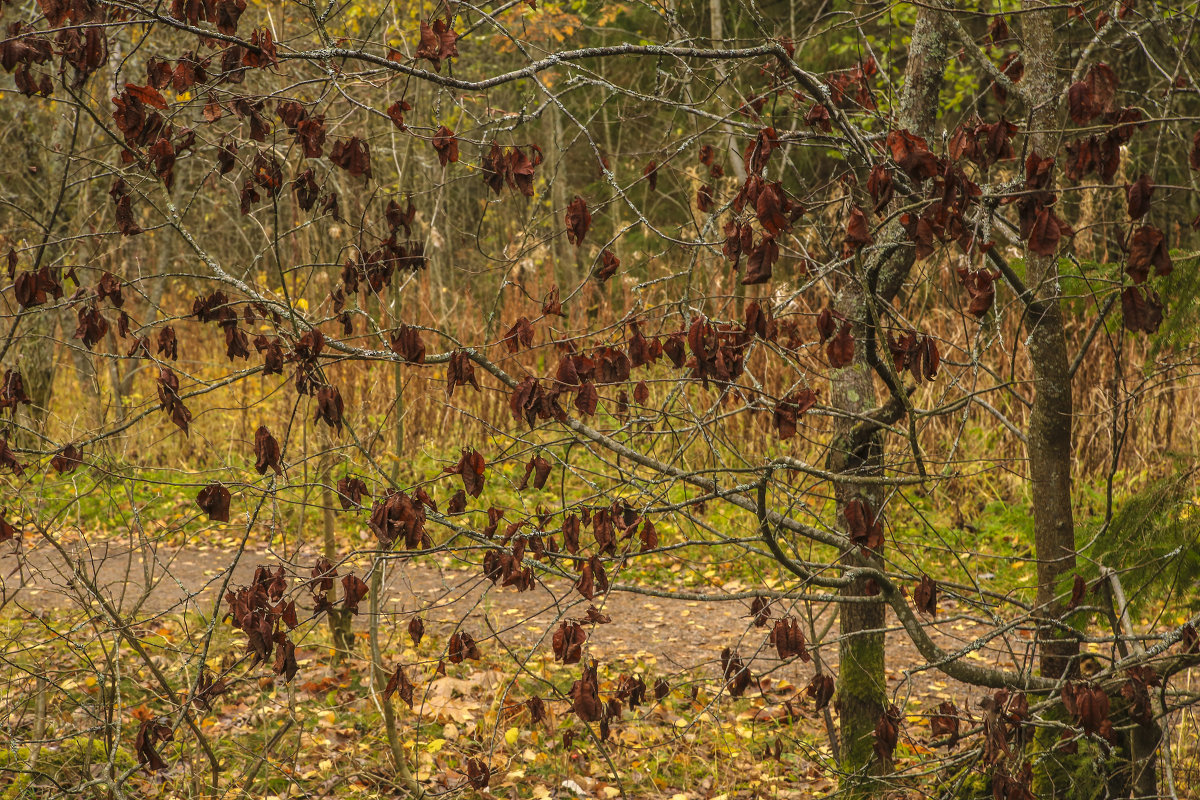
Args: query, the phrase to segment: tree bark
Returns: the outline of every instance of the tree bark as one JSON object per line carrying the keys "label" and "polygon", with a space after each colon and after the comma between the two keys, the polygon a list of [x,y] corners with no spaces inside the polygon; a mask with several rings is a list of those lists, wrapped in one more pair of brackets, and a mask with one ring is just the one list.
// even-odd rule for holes
{"label": "tree bark", "polygon": [[[744,182],[748,176],[737,144],[738,140],[732,125],[727,121],[722,125],[726,138],[726,145],[733,173],[739,182]],[[711,39],[714,47],[725,47],[724,14],[722,0],[709,0],[710,24]],[[723,67],[718,61],[714,66],[719,81],[722,85],[720,91],[722,95],[728,96],[730,110],[736,103],[736,97],[732,91],[725,90],[724,85],[727,77]],[[739,318],[741,313],[739,308]]]}
{"label": "tree bark", "polygon": [[[339,557],[336,535],[336,522],[334,504],[334,469],[336,461],[331,442],[326,442],[325,448],[320,457],[319,465],[323,522],[323,555],[331,564],[337,564]],[[352,655],[354,643],[352,629],[352,615],[347,609],[341,608],[328,609],[327,615],[333,650],[333,663],[338,664]]]}
{"label": "tree bark", "polygon": [[[899,293],[915,259],[915,250],[898,224],[887,225],[885,241],[905,244],[883,250],[865,266],[866,273],[876,275],[874,295],[864,282],[861,268],[840,287],[833,306],[850,322],[857,343],[853,363],[831,375],[831,404],[843,414],[836,423],[829,461],[830,471],[855,476],[883,474],[883,440],[878,430],[864,439],[852,435],[862,416],[878,406],[874,369],[868,354],[867,338],[877,336],[869,303],[889,304]],[[869,777],[890,771],[892,765],[876,758],[873,747],[873,731],[887,704],[884,664],[885,603],[844,603],[840,610],[839,686],[840,750],[851,793],[863,796],[884,789]],[[947,51],[947,24],[941,13],[922,6],[914,26],[899,113],[899,125],[927,138],[934,134]],[[846,506],[859,499],[874,514],[881,517],[884,498],[882,487],[835,481],[834,489],[839,523],[846,530]],[[850,565],[884,568],[881,551],[847,553],[843,559]],[[840,592],[846,596],[867,596],[871,589],[868,579],[860,579]]]}
{"label": "tree bark", "polygon": [[[873,730],[884,710],[887,698],[884,671],[884,635],[885,606],[882,602],[864,603],[844,603],[840,610],[839,682],[838,701],[842,765],[854,786],[865,788],[862,776],[889,771],[890,764],[879,763],[874,757],[872,742]],[[859,341],[854,362],[831,376],[832,406],[850,415],[864,414],[876,406],[876,395],[872,370],[861,353],[862,334],[870,330],[864,309],[869,297],[851,280],[839,293],[835,305],[854,322],[855,337]],[[835,429],[836,443],[831,453],[830,470],[847,475],[880,475],[883,467],[881,438],[875,433],[860,447],[854,450],[843,444],[848,441],[854,417],[841,417]],[[882,494],[877,487],[837,482],[835,489],[839,525],[847,529],[845,513],[847,506],[856,499],[862,501],[872,512],[881,513]],[[848,565],[881,567],[881,553],[869,554],[851,552],[844,555]],[[844,596],[864,596],[868,594],[866,580],[861,579],[841,591]]]}
{"label": "tree bark", "polygon": [[[1058,264],[1056,256],[1043,256],[1025,249],[1027,282],[1034,297],[1026,317],[1034,395],[1027,433],[1028,476],[1030,480],[1038,579],[1037,606],[1046,622],[1038,627],[1038,645],[1042,676],[1056,678],[1068,673],[1079,653],[1079,642],[1067,637],[1052,623],[1064,614],[1063,604],[1055,600],[1062,577],[1074,572],[1076,564],[1071,488],[1071,461],[1073,397],[1061,303]],[[1043,155],[1056,150],[1053,131],[1056,126],[1059,96],[1054,61],[1054,11],[1042,0],[1025,0],[1022,26],[1026,89],[1033,104],[1029,150]]]}
{"label": "tree bark", "polygon": [[29,318],[23,325],[24,329],[19,338],[18,364],[24,378],[27,391],[33,401],[28,410],[30,427],[33,438],[25,437],[21,439],[24,445],[33,448],[40,444],[34,439],[44,433],[53,397],[57,355],[55,336],[58,327],[56,315],[48,309],[35,309],[25,312]]}
{"label": "tree bark", "polygon": [[[166,290],[167,280],[165,276],[171,265],[166,248],[162,248],[159,252],[156,277],[151,279],[145,314],[147,322],[157,321],[160,309],[160,303]],[[120,373],[120,384],[117,390],[117,394],[122,401],[133,393],[134,380],[139,371],[147,368],[143,366],[135,366],[131,365]]]}
{"label": "tree bark", "polygon": [[[103,397],[100,385],[100,376],[96,362],[97,356],[77,340],[66,345],[73,363],[83,408],[75,408],[76,413],[84,417],[86,426],[97,429],[102,427],[106,417]],[[64,338],[69,337],[78,317],[72,308],[63,308],[61,324]]]}
{"label": "tree bark", "polygon": [[[45,431],[53,395],[58,351],[56,337],[59,315],[51,305],[21,311],[9,333],[16,338],[3,344],[5,350],[15,344],[19,367],[32,402],[28,410],[29,433],[17,437],[23,447],[38,448],[41,444],[39,438]],[[61,161],[44,159],[40,149],[30,148],[28,156],[33,173],[47,176],[48,185],[58,186],[57,195],[36,191],[29,185],[29,196],[38,199],[45,214],[45,227],[40,246],[36,251],[32,268],[54,263],[62,244],[55,238],[71,201],[67,199],[68,176],[77,141],[79,119],[78,112],[72,126],[64,116],[52,130],[50,150],[65,154]],[[17,129],[24,144],[26,135],[34,135],[35,126],[22,126]]]}
{"label": "tree bark", "polygon": [[382,610],[382,593],[385,583],[384,579],[385,559],[379,557],[373,566],[369,592],[370,610],[368,624],[368,630],[371,659],[372,684],[383,715],[385,732],[393,760],[397,784],[396,788],[403,790],[409,797],[420,798],[426,793],[409,766],[399,734],[392,701],[382,697],[390,676],[384,667],[379,633]]}
{"label": "tree bark", "polygon": [[[566,143],[564,139],[560,108],[550,100],[546,115],[551,142],[547,156],[546,173],[549,177],[549,188],[552,212],[556,220],[561,218],[568,206],[566,171]],[[554,260],[553,274],[557,283],[564,291],[578,279],[577,257],[572,253],[563,236],[556,236],[551,246]]]}

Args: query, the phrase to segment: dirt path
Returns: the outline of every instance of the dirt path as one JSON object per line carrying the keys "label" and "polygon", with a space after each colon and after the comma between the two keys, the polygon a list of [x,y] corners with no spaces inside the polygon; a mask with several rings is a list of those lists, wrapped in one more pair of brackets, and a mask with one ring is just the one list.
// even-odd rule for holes
{"label": "dirt path", "polygon": [[[767,641],[768,629],[752,627],[748,601],[704,602],[615,591],[595,603],[612,621],[590,629],[587,654],[606,664],[632,659],[649,660],[658,672],[671,675],[698,668],[711,675],[718,673],[720,652],[725,646],[737,649],[757,676],[765,674],[803,686],[811,679],[815,664],[781,663]],[[394,620],[388,635],[407,641],[406,627],[413,611],[422,610],[428,636],[446,636],[457,625],[470,632],[482,647],[506,647],[519,654],[550,650],[550,635],[561,617],[584,618],[589,605],[564,579],[521,593],[512,588],[493,587],[478,572],[407,562],[393,562],[384,585],[383,611]],[[259,549],[244,551],[229,574],[237,551],[220,548],[161,548],[149,553],[111,541],[73,548],[77,563],[123,615],[139,624],[149,624],[156,615],[185,612],[211,615],[220,587],[248,585],[257,566],[285,564],[287,573],[307,577],[317,553],[306,549],[286,554]],[[60,554],[43,546],[17,557],[7,544],[0,554],[4,596],[2,615],[49,613],[82,616],[89,606]],[[920,700],[926,706],[948,699],[973,704],[983,693],[929,669],[905,675],[925,662],[903,631],[888,632],[888,690],[896,700]],[[930,629],[934,640],[946,650],[960,649],[985,628],[959,616],[948,603],[939,610],[943,620]],[[1027,656],[1028,642],[1015,655],[987,647],[969,657],[982,662],[1013,665],[1013,656]],[[836,645],[819,650],[827,668],[837,670]],[[312,607],[307,591],[295,592],[299,607]],[[366,578],[366,563],[340,569]],[[827,636],[837,634],[836,622]]]}

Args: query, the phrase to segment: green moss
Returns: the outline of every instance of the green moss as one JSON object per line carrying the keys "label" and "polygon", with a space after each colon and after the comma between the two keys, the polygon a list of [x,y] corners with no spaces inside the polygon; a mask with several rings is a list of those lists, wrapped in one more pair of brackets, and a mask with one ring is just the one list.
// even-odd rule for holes
{"label": "green moss", "polygon": [[24,792],[29,786],[32,781],[32,776],[26,773],[17,775],[13,780],[12,784],[7,787],[0,795],[0,800],[15,800],[24,796]]}
{"label": "green moss", "polygon": [[857,635],[842,647],[839,671],[839,691],[843,697],[848,696],[877,703],[883,705],[887,699],[884,671],[884,637],[878,634]]}
{"label": "green moss", "polygon": [[[109,755],[103,741],[86,736],[79,736],[66,739],[53,747],[41,747],[38,755],[37,772],[54,777],[60,783],[69,783],[83,776],[75,774],[86,764],[95,765],[108,763]],[[26,770],[32,753],[30,747],[24,746],[14,750],[8,748],[0,749],[0,770]],[[20,790],[31,782],[33,776],[23,772],[15,778],[13,785],[5,788],[4,793],[0,794],[0,800],[23,796]],[[118,771],[125,771],[136,766],[136,760],[127,750],[118,749],[113,760]]]}
{"label": "green moss", "polygon": [[0,749],[0,768],[11,768],[15,765],[19,765],[28,762],[31,752],[30,748],[26,746],[16,748],[15,757],[13,750],[8,748]]}
{"label": "green moss", "polygon": [[[1066,753],[1059,749],[1060,729],[1048,727],[1038,727],[1026,751],[1033,768],[1032,788],[1035,796],[1061,798],[1065,800],[1095,800],[1107,796],[1109,777],[1118,769],[1123,751],[1115,748],[1106,756],[1105,750],[1095,741],[1084,738],[1077,740],[1077,753]],[[1060,707],[1045,714],[1047,720],[1060,721],[1065,720],[1065,710]]]}
{"label": "green moss", "polygon": [[[1123,796],[1115,780],[1122,770],[1128,770],[1128,753],[1123,741],[1116,747],[1107,747],[1093,739],[1076,740],[1076,753],[1067,753],[1060,749],[1060,727],[1037,727],[1023,754],[1032,766],[1033,779],[1031,787],[1034,797],[1061,800],[1096,800],[1113,795],[1114,791]],[[959,800],[987,800],[993,796],[990,768],[979,764],[973,764],[945,776],[940,783],[940,796],[949,796]],[[1061,706],[1045,712],[1044,719],[1053,722],[1066,721],[1065,711]],[[1122,714],[1120,707],[1114,707],[1113,717],[1118,717]],[[1039,698],[1030,696],[1031,704]]]}
{"label": "green moss", "polygon": [[955,798],[955,800],[991,800],[993,794],[990,778],[973,766],[967,766],[955,772],[944,779],[939,788],[938,796]]}
{"label": "green moss", "polygon": [[842,766],[848,774],[866,774],[871,771],[875,759],[873,747],[876,719],[871,716],[853,713],[854,709],[863,707],[880,708],[887,703],[886,686],[884,680],[884,639],[880,634],[857,636],[843,643],[840,657],[838,693],[841,706],[842,746]]}
{"label": "green moss", "polygon": [[[1053,730],[1043,729],[1027,752],[1033,767],[1032,793],[1035,797],[1059,800],[1098,800],[1108,795],[1110,775],[1116,766],[1114,757],[1105,757],[1103,750],[1095,742],[1080,742],[1077,753],[1067,754],[1053,748],[1059,739]],[[988,774],[971,769],[968,775],[961,771],[943,781],[942,790],[957,800],[988,800],[993,797],[992,782]]]}

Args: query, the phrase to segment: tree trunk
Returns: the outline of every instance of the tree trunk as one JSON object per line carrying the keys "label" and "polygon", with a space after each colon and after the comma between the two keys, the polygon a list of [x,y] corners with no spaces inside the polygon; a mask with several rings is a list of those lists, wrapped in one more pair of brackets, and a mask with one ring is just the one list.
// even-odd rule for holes
{"label": "tree trunk", "polygon": [[[15,339],[2,343],[5,349],[15,345],[19,367],[32,403],[28,410],[28,423],[31,432],[17,437],[21,445],[35,450],[41,446],[53,397],[57,352],[56,334],[58,326],[58,314],[53,306],[47,305],[21,311],[9,332]],[[55,239],[64,216],[69,216],[70,201],[67,197],[68,175],[77,140],[79,116],[77,112],[73,126],[68,124],[66,116],[62,117],[51,133],[49,152],[59,152],[65,156],[61,161],[45,159],[41,148],[32,148],[28,154],[31,170],[45,177],[46,185],[58,187],[57,193],[30,191],[31,196],[41,203],[45,218],[45,232],[31,268],[36,269],[45,264],[53,264],[62,244]]]}
{"label": "tree trunk", "polygon": [[[392,365],[393,390],[395,397],[393,411],[395,418],[393,429],[393,438],[394,456],[390,473],[391,481],[395,484],[398,480],[402,456],[405,451],[405,409],[403,364],[396,360]],[[392,276],[390,304],[391,325],[399,325],[403,311],[402,282],[398,273]],[[437,222],[436,216],[430,219],[431,226]]]}
{"label": "tree trunk", "polygon": [[[722,126],[726,142],[726,148],[733,173],[739,183],[744,183],[747,178],[746,169],[738,145],[738,138],[733,125],[726,120]],[[709,0],[710,29],[713,48],[725,47],[723,0]],[[732,270],[734,298],[734,319],[743,319],[746,295],[746,287],[740,279],[737,270]],[[718,91],[730,110],[738,105],[736,94],[727,87],[727,76],[724,68],[718,61],[714,67],[719,82]],[[714,258],[716,268],[723,266],[723,258],[718,254]]]}
{"label": "tree trunk", "polygon": [[[915,249],[907,243],[883,258],[867,265],[867,270],[877,276],[875,297],[863,282],[861,269],[840,288],[833,305],[850,323],[857,343],[853,364],[831,375],[831,404],[841,412],[829,461],[831,471],[849,475],[881,475],[883,471],[883,441],[878,429],[864,437],[857,435],[862,416],[878,406],[873,368],[868,357],[867,339],[876,335],[870,303],[889,304],[897,296],[915,260]],[[884,660],[885,605],[881,602],[843,603],[840,610],[839,690],[841,760],[854,793],[863,796],[883,789],[868,777],[890,771],[892,765],[874,757],[873,732],[887,705]],[[927,138],[934,133],[947,52],[947,25],[941,13],[922,6],[914,27],[899,114],[900,125]],[[848,483],[834,483],[839,525],[846,531],[846,507],[857,499],[872,513],[882,517],[883,489]],[[882,551],[871,552],[846,553],[845,560],[849,565],[883,568]],[[859,597],[870,595],[869,580],[861,579],[841,591],[843,595]],[[898,223],[886,228],[888,242],[907,241]]]}
{"label": "tree trunk", "polygon": [[[319,465],[321,488],[321,499],[323,519],[323,555],[331,563],[336,564],[339,558],[335,532],[334,487],[334,475],[335,457],[331,446],[327,444],[320,457]],[[351,628],[352,614],[342,607],[328,610],[327,615],[334,653],[333,660],[336,665],[351,654],[353,647],[353,636]]]}
{"label": "tree trunk", "polygon": [[[1064,612],[1063,604],[1055,601],[1062,578],[1074,572],[1076,564],[1071,490],[1072,388],[1060,297],[1058,262],[1056,256],[1042,256],[1025,249],[1027,282],[1035,297],[1026,317],[1034,394],[1027,435],[1028,470],[1031,492],[1038,579],[1037,602],[1039,613],[1048,621],[1058,620]],[[1054,60],[1054,12],[1043,0],[1025,0],[1022,21],[1026,87],[1033,105],[1029,152],[1045,154],[1056,150],[1053,131],[1057,124],[1058,94]],[[1077,640],[1063,637],[1061,630],[1052,624],[1042,623],[1037,633],[1042,676],[1057,678],[1070,670],[1080,650]]]}
{"label": "tree trunk", "polygon": [[97,355],[85,348],[81,340],[71,340],[73,329],[78,317],[72,308],[64,308],[61,321],[63,337],[68,340],[67,345],[74,367],[82,403],[73,410],[82,417],[85,429],[99,429],[103,425],[106,416],[103,397],[100,385],[100,376],[96,362]]}
{"label": "tree trunk", "polygon": [[384,574],[386,559],[378,558],[373,566],[369,592],[370,610],[368,624],[368,630],[371,658],[371,669],[373,689],[379,700],[384,722],[385,733],[392,756],[396,775],[397,788],[406,792],[408,796],[415,798],[424,797],[425,793],[409,766],[399,734],[395,715],[391,700],[382,697],[390,677],[384,666],[379,633],[382,609],[382,592],[385,585]]}
{"label": "tree trunk", "polygon": [[[150,281],[150,287],[145,315],[147,325],[158,319],[159,306],[166,289],[167,279],[165,275],[171,265],[166,249],[162,248],[158,259],[157,276]],[[120,398],[128,398],[133,392],[134,380],[139,371],[147,367],[131,365],[121,373],[118,394]]]}
{"label": "tree trunk", "polygon": [[26,389],[32,402],[28,410],[30,427],[33,439],[22,438],[24,446],[35,448],[40,445],[35,439],[45,432],[46,423],[53,399],[55,370],[57,357],[55,335],[58,327],[56,315],[53,311],[43,308],[26,311],[29,320],[23,322],[23,330],[19,337],[19,368],[24,378]]}
{"label": "tree trunk", "polygon": [[[867,789],[861,777],[888,771],[891,765],[878,762],[873,755],[873,730],[884,711],[887,697],[884,670],[884,627],[885,605],[881,602],[842,604],[840,611],[840,627],[838,707],[841,721],[840,744],[843,766],[855,788]],[[869,299],[858,283],[852,280],[839,293],[835,304],[848,319],[855,320],[854,335],[859,342],[854,363],[831,376],[832,406],[849,415],[865,414],[876,406],[873,370],[864,357],[863,335],[871,335],[865,307]],[[882,471],[882,442],[877,432],[856,448],[849,444],[854,417],[840,417],[835,430],[836,443],[831,452],[830,466],[837,472],[848,475],[879,475]],[[849,503],[859,499],[873,512],[880,513],[883,499],[879,488],[861,486],[851,483],[837,483],[835,487],[839,526],[847,530],[845,512]],[[882,567],[881,553],[869,554],[850,552],[844,557],[848,565]],[[843,595],[859,597],[868,595],[866,580],[861,579],[841,591]]]}
{"label": "tree trunk", "polygon": [[[552,214],[557,222],[565,212],[568,204],[567,191],[566,143],[564,139],[561,117],[563,111],[550,99],[547,116],[551,144],[548,149],[546,173],[549,177],[549,188]],[[552,273],[558,286],[565,292],[576,281],[578,273],[572,261],[577,257],[572,253],[564,236],[556,236],[551,246],[554,260]]]}
{"label": "tree trunk", "polygon": [[[733,126],[727,121],[722,125],[726,136],[727,148],[733,173],[739,182],[744,182],[747,177],[745,166],[738,145],[738,140]],[[713,46],[719,48],[725,46],[723,0],[709,0],[710,28]],[[719,90],[722,95],[728,98],[730,110],[734,107],[737,99],[733,92],[726,89],[723,85],[727,78],[724,68],[720,62],[716,62],[715,69],[722,86]],[[737,316],[741,317],[740,308]]]}
{"label": "tree trunk", "polygon": [[[120,367],[120,359],[114,357],[108,359],[108,377],[111,390],[111,403],[113,407],[116,421],[121,424],[125,422],[125,396],[122,391],[125,382]],[[109,333],[106,339],[111,352],[115,354],[120,352],[120,344],[115,331],[110,329]]]}

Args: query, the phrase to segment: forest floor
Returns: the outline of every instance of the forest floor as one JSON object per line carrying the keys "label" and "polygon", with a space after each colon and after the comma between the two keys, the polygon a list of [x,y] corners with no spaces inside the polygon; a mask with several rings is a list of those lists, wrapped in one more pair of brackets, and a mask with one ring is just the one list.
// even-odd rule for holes
{"label": "forest floor", "polygon": [[[610,696],[622,675],[641,675],[650,688],[649,705],[624,713],[602,755],[564,698],[581,665],[559,665],[551,653],[551,635],[562,619],[585,619],[589,605],[566,579],[552,579],[526,592],[491,585],[479,571],[425,558],[391,560],[382,592],[382,652],[387,669],[403,663],[418,692],[412,713],[395,699],[404,747],[426,784],[443,791],[463,787],[467,755],[482,755],[493,771],[489,793],[507,797],[664,797],[684,800],[819,796],[837,786],[828,732],[837,719],[836,702],[819,712],[804,690],[818,669],[837,673],[837,644],[812,647],[816,662],[780,661],[765,629],[753,626],[749,599],[715,602],[669,596],[695,587],[647,579],[665,597],[617,589],[594,603],[612,622],[589,626],[584,656],[601,664],[601,696]],[[93,536],[66,543],[71,558],[173,673],[218,615],[208,666],[216,672],[235,663],[244,650],[244,635],[220,619],[228,609],[220,594],[250,583],[257,566],[284,566],[297,585],[299,675],[289,686],[264,667],[234,667],[230,693],[201,722],[211,737],[221,742],[232,786],[241,785],[263,748],[273,749],[259,781],[262,797],[374,796],[389,789],[391,768],[380,726],[378,699],[370,690],[365,613],[354,619],[356,648],[349,659],[335,664],[326,624],[304,625],[313,603],[301,584],[320,554],[311,546],[279,547],[159,543],[153,549],[131,546],[127,539]],[[906,716],[897,761],[917,775],[935,754],[928,719],[942,701],[953,701],[971,726],[986,690],[968,686],[930,668],[888,611],[887,694]],[[29,536],[20,562],[8,542],[0,555],[5,591],[0,623],[34,619],[59,631],[84,629],[102,611],[85,599],[62,554]],[[940,647],[975,662],[1012,668],[1032,657],[1032,641],[1018,634],[980,644],[975,640],[991,627],[945,600],[927,630]],[[206,797],[196,776],[204,765],[180,743],[171,769],[144,780],[159,796]],[[737,650],[757,680],[736,701],[720,691],[721,650]],[[471,633],[480,646],[482,660],[447,666],[444,678],[434,674],[450,635],[460,629]],[[550,721],[534,725],[522,703],[534,693],[546,699]],[[42,658],[74,671],[76,654],[51,648]],[[828,607],[815,625],[828,641],[837,637],[836,620]],[[425,639],[414,648],[407,631],[414,612],[425,622]],[[342,565],[341,571],[368,579],[365,554]],[[151,687],[135,714],[163,713]],[[735,576],[710,588],[724,592],[747,591]],[[672,687],[666,700],[654,700],[653,685],[661,677]],[[804,612],[778,602],[776,614]],[[929,778],[905,783],[910,791]],[[782,758],[765,756],[779,745]]]}
{"label": "forest floor", "polygon": [[[462,626],[481,644],[491,639],[516,652],[550,646],[550,634],[560,618],[584,618],[589,604],[565,581],[548,581],[525,593],[493,585],[476,571],[426,562],[396,561],[385,575],[383,612],[395,628],[403,628],[414,611],[420,611],[429,635],[447,634]],[[749,600],[702,601],[617,589],[594,604],[613,621],[593,628],[585,652],[603,664],[650,657],[670,672],[719,671],[719,654],[725,646],[739,650],[756,675],[778,673],[782,664],[767,641],[769,629],[752,626]],[[182,548],[160,547],[149,555],[120,541],[98,541],[81,551],[89,575],[121,612],[145,623],[160,615],[195,613],[211,616],[220,589],[249,585],[257,566],[286,566],[289,574],[307,575],[319,554],[305,548],[286,554],[270,549]],[[925,661],[889,609],[887,641],[889,692],[897,703],[925,698],[952,699],[961,706],[982,696],[980,689],[962,684],[935,670],[921,669]],[[80,595],[58,554],[39,547],[27,555],[28,574],[8,600],[30,609],[45,611],[79,608]],[[955,601],[945,601],[928,629],[934,642],[949,653],[972,646],[985,627],[957,611]],[[1032,649],[1008,650],[999,639],[972,648],[966,657],[977,662],[1013,669]],[[797,662],[788,669],[791,682],[808,681],[814,666]],[[837,648],[811,648],[836,672]],[[298,607],[312,606],[306,593],[297,595]]]}

